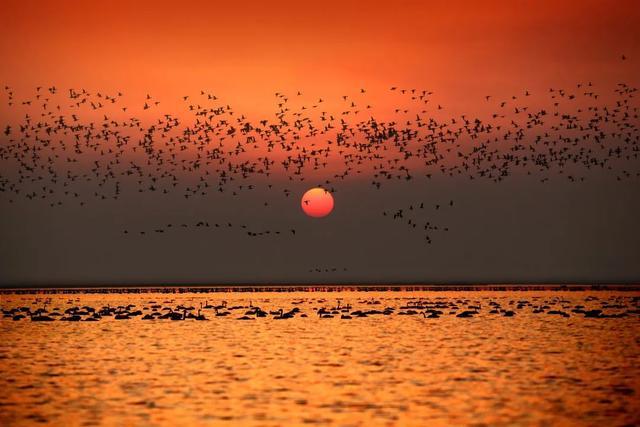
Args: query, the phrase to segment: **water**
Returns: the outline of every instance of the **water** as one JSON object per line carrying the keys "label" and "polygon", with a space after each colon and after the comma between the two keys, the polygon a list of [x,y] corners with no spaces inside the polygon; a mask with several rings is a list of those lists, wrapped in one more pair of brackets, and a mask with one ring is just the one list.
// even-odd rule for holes
{"label": "water", "polygon": [[[627,425],[640,423],[640,317],[636,312],[640,293],[599,291],[575,292],[402,292],[155,294],[0,295],[2,309],[25,306],[35,309],[51,298],[47,311],[87,305],[95,308],[133,304],[145,313],[153,311],[150,306],[194,306],[194,315],[201,305],[258,306],[265,310],[301,308],[293,319],[274,320],[273,315],[248,321],[237,321],[248,309],[229,310],[232,315],[216,318],[214,309],[202,309],[209,321],[142,320],[140,315],[126,321],[105,317],[96,322],[33,322],[28,318],[15,322],[9,316],[0,321],[0,425],[215,425],[272,426],[314,424],[344,426],[375,425]],[[319,307],[337,308],[339,298],[341,307],[350,304],[350,311],[395,308],[393,314],[349,319],[321,318],[316,314]],[[398,314],[419,300],[433,304],[447,307],[440,318]],[[587,318],[570,310],[580,305],[610,314],[631,312],[624,318]],[[490,300],[515,313],[513,318],[491,313]],[[473,318],[459,318],[452,314],[477,305],[482,307]],[[550,310],[566,311],[570,317],[545,313]],[[546,303],[549,307],[542,314],[533,311]],[[516,307],[523,299],[531,303]]]}

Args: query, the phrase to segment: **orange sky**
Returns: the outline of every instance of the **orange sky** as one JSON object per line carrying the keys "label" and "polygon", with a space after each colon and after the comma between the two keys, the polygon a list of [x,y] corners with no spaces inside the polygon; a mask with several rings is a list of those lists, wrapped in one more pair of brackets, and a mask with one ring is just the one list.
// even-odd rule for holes
{"label": "orange sky", "polygon": [[[586,79],[605,84],[631,80],[640,73],[639,8],[636,1],[472,1],[320,2],[312,4],[296,1],[272,2],[114,1],[104,2],[3,0],[0,13],[4,17],[0,49],[0,82],[11,85],[18,91],[41,84],[109,91],[121,90],[134,98],[150,92],[170,106],[180,96],[207,88],[241,110],[251,112],[272,111],[274,91],[294,92],[299,89],[311,98],[318,96],[329,98],[366,88],[380,105],[390,85],[433,89],[449,105],[466,108],[488,93],[516,93],[522,90],[567,85]],[[622,64],[621,54],[630,58]]]}
{"label": "orange sky", "polygon": [[[192,116],[181,96],[189,94],[195,99],[202,88],[250,119],[274,118],[277,91],[289,94],[292,111],[323,98],[322,110],[335,114],[346,107],[340,95],[347,94],[362,106],[369,103],[375,108],[367,112],[382,120],[400,118],[392,111],[407,101],[389,87],[427,89],[434,92],[428,114],[446,119],[461,114],[488,118],[496,104],[485,102],[484,96],[491,93],[496,101],[527,91],[547,98],[549,87],[575,88],[577,82],[593,81],[601,94],[610,93],[616,83],[622,81],[635,85],[640,71],[640,9],[634,1],[485,1],[445,1],[349,2],[329,1],[313,4],[289,1],[272,2],[150,1],[113,1],[106,3],[79,1],[7,0],[0,7],[6,23],[0,38],[0,84],[11,85],[19,101],[10,110],[0,102],[0,114],[20,116],[30,110],[21,107],[19,100],[32,98],[36,85],[59,87],[63,98],[67,88],[85,88],[93,93],[126,94],[112,110],[81,113],[126,118],[132,116],[154,120],[166,113],[183,118]],[[158,108],[141,111],[147,93],[162,102]],[[343,169],[340,165],[324,172],[330,176]],[[447,107],[441,112],[434,108],[438,103]],[[126,114],[121,111],[122,105],[130,107]]]}
{"label": "orange sky", "polygon": [[[55,180],[55,197],[43,194],[42,204],[64,200],[64,208],[55,211],[20,202],[5,215],[4,282],[24,278],[63,280],[67,271],[79,272],[74,278],[126,281],[180,278],[188,271],[192,280],[299,279],[291,265],[343,265],[344,259],[355,260],[343,278],[473,280],[634,278],[633,222],[637,217],[632,180],[610,187],[604,180],[578,186],[538,185],[538,179],[561,178],[555,182],[569,184],[568,174],[583,178],[589,166],[566,164],[553,152],[548,171],[532,160],[524,166],[500,168],[491,150],[518,148],[512,139],[503,139],[483,150],[466,133],[449,143],[436,138],[438,162],[432,161],[423,144],[412,144],[412,157],[390,138],[362,150],[352,144],[342,155],[334,142],[328,167],[316,167],[314,161],[326,162],[326,150],[288,168],[276,161],[318,149],[311,137],[268,152],[266,140],[245,152],[233,153],[240,137],[225,139],[224,154],[204,167],[192,168],[200,147],[183,137],[175,160],[161,165],[142,146],[142,133],[166,113],[181,119],[174,136],[189,129],[183,94],[199,99],[200,89],[218,95],[221,105],[231,104],[236,118],[275,120],[275,92],[289,93],[292,112],[323,97],[325,111],[345,109],[341,94],[374,105],[376,121],[396,120],[400,129],[407,121],[434,120],[455,130],[465,125],[459,114],[506,126],[501,130],[476,134],[491,139],[511,132],[511,119],[524,130],[529,112],[510,117],[522,103],[560,103],[544,121],[544,127],[565,120],[550,140],[575,134],[563,117],[584,102],[607,106],[617,82],[640,86],[640,8],[637,0],[554,0],[345,2],[187,1],[0,0],[0,130],[17,139],[3,162],[16,170],[1,173],[21,182],[20,201],[31,191],[46,192],[39,179]],[[299,240],[276,252],[267,241],[254,240],[247,255],[246,242],[230,234],[220,242],[195,234],[178,235],[162,244],[120,241],[123,229],[142,231],[155,224],[212,218],[245,218],[259,228],[307,227],[300,209],[300,195],[312,185],[335,189],[336,208],[319,229],[307,228],[310,246]],[[142,125],[121,131],[138,134],[122,151],[108,149],[116,141],[91,137],[77,153],[71,145],[80,131],[64,132],[51,145],[41,144],[36,131],[19,128],[36,85],[46,87],[29,112],[38,121],[51,84],[61,89],[46,113],[69,116],[78,112],[80,123],[140,118]],[[425,263],[423,235],[410,245],[403,229],[389,228],[380,211],[416,202],[443,203],[455,198],[456,208],[439,213],[459,234],[442,242]],[[68,87],[124,96],[107,109],[69,108]],[[433,90],[427,112],[390,114],[402,96],[390,86]],[[550,100],[550,87],[576,91],[576,83],[592,81],[600,99]],[[485,171],[494,168],[513,174],[535,173],[524,185],[484,186],[486,180],[499,178]],[[257,172],[244,179],[239,165],[252,161],[260,167],[267,153],[273,166],[268,177]],[[623,144],[613,136],[604,142],[585,140],[585,149],[599,145],[592,158],[607,158],[607,148]],[[614,179],[630,168],[613,160],[604,171]],[[68,175],[81,176],[72,184],[81,195],[63,195]],[[99,204],[102,196],[110,202],[122,182],[124,204]],[[162,104],[142,112],[147,92]],[[155,129],[158,155],[170,142]],[[533,142],[543,128],[535,125],[521,143]],[[4,85],[14,88],[15,106],[9,107]],[[70,216],[66,214],[83,202],[94,207]],[[520,97],[502,110],[496,105],[513,95]],[[351,127],[369,113],[348,115]],[[253,182],[259,190],[250,192],[238,188]],[[316,136],[328,145],[336,134]],[[618,128],[596,123],[610,134]],[[477,158],[467,177],[464,167]],[[545,156],[547,146],[532,151]],[[492,120],[490,111],[505,111]],[[466,270],[460,270],[459,260],[465,258]],[[30,171],[19,159],[35,165]],[[579,153],[582,144],[567,148]],[[374,190],[385,179],[384,191]],[[637,107],[637,95],[628,108]]]}

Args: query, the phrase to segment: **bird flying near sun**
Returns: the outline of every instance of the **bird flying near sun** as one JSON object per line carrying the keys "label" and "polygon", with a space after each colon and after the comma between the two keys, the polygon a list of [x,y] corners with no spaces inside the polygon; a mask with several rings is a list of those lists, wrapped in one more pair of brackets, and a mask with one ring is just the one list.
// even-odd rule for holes
{"label": "bird flying near sun", "polygon": [[334,199],[330,192],[320,187],[316,187],[306,191],[301,200],[301,207],[305,214],[311,217],[318,218],[324,217],[330,214],[334,207]]}

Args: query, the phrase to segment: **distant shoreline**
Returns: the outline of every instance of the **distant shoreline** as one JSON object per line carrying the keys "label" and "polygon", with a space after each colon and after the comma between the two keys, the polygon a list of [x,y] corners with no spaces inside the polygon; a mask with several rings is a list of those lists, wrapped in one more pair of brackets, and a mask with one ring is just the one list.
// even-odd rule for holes
{"label": "distant shoreline", "polygon": [[477,284],[473,285],[465,284],[396,284],[374,285],[370,284],[328,285],[255,285],[240,284],[236,285],[179,285],[175,286],[163,285],[148,286],[130,285],[120,285],[85,287],[14,287],[0,288],[0,294],[104,294],[113,293],[117,294],[176,293],[212,293],[293,292],[414,292],[426,291],[435,292],[458,291],[491,291],[495,292],[524,291],[640,291],[640,284]]}

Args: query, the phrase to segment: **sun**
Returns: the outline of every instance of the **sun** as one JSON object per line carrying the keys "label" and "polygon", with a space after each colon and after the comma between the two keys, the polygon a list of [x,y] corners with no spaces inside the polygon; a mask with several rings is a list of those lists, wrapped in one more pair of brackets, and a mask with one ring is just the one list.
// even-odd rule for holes
{"label": "sun", "polygon": [[319,187],[311,189],[304,193],[301,200],[301,207],[305,214],[311,217],[318,218],[324,217],[330,214],[334,207],[334,200],[332,194],[328,191]]}

